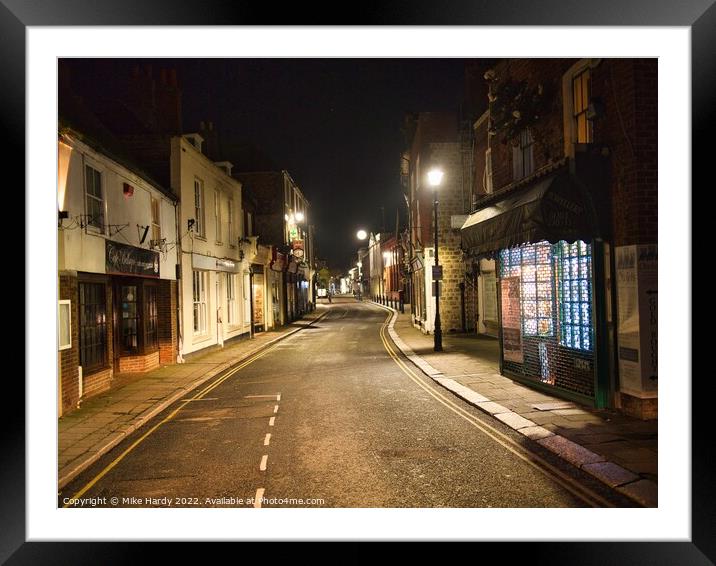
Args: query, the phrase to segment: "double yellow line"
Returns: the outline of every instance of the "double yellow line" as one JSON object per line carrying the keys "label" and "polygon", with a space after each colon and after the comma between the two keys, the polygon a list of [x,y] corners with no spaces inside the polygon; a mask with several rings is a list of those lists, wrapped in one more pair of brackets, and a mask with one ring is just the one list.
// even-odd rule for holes
{"label": "double yellow line", "polygon": [[449,409],[509,451],[563,487],[573,495],[593,507],[615,507],[613,504],[588,488],[583,486],[539,456],[526,450],[513,440],[495,428],[480,421],[470,413],[461,407],[448,397],[425,383],[425,379],[416,374],[396,353],[385,333],[392,315],[392,310],[381,328],[379,334],[381,340],[390,357],[408,377],[437,401]]}
{"label": "double yellow line", "polygon": [[[80,498],[111,470],[115,467],[133,450],[160,427],[174,418],[188,403],[201,399],[239,371],[259,359],[268,354],[278,344],[274,344],[263,350],[251,356],[244,361],[229,370],[224,374],[204,388],[191,398],[182,400],[177,408],[158,423],[151,428],[135,441],[70,499],[72,500]],[[63,507],[68,507],[71,503],[68,501]]]}

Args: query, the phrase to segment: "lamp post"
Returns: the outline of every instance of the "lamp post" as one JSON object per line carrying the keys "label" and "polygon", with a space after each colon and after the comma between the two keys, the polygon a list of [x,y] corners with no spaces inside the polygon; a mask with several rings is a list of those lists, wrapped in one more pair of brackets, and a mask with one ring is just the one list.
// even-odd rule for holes
{"label": "lamp post", "polygon": [[442,345],[442,333],[440,315],[440,280],[443,278],[440,272],[438,248],[438,188],[442,180],[443,172],[439,169],[433,169],[428,172],[428,184],[433,187],[434,195],[434,248],[435,264],[433,268],[433,282],[435,286],[435,312],[434,335],[434,351],[439,352],[443,350]]}

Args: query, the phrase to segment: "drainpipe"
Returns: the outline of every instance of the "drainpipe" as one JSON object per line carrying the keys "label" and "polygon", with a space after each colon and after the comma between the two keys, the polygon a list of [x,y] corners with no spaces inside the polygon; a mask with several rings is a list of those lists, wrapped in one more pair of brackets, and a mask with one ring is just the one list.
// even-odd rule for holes
{"label": "drainpipe", "polygon": [[253,282],[254,274],[252,266],[250,264],[249,269],[250,291],[250,338],[254,338],[254,326],[255,322],[254,313],[254,289]]}
{"label": "drainpipe", "polygon": [[182,354],[183,348],[182,319],[183,298],[182,285],[182,262],[183,250],[180,235],[181,228],[180,221],[180,204],[175,202],[174,206],[175,210],[175,227],[177,242],[175,249],[176,257],[176,271],[175,275],[176,283],[176,293],[177,303],[176,312],[177,342],[177,363],[181,365],[185,361]]}

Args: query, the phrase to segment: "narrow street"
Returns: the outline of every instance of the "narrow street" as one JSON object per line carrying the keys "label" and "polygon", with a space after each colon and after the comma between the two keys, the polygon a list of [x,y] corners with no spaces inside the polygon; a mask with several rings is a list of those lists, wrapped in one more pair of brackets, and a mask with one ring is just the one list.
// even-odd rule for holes
{"label": "narrow street", "polygon": [[180,400],[124,441],[60,490],[58,506],[72,506],[73,498],[100,498],[98,507],[252,507],[262,496],[261,507],[541,507],[634,506],[630,501],[569,466],[530,441],[426,379],[399,353],[384,331],[388,312],[370,304],[345,297],[335,298],[322,319],[218,376]]}

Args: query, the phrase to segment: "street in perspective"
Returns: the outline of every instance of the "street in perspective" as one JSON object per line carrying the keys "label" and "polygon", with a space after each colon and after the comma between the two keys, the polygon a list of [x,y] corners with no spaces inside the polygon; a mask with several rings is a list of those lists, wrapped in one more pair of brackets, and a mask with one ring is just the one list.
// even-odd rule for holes
{"label": "street in perspective", "polygon": [[57,508],[633,508],[658,506],[657,59],[98,59],[58,60],[58,243]]}

